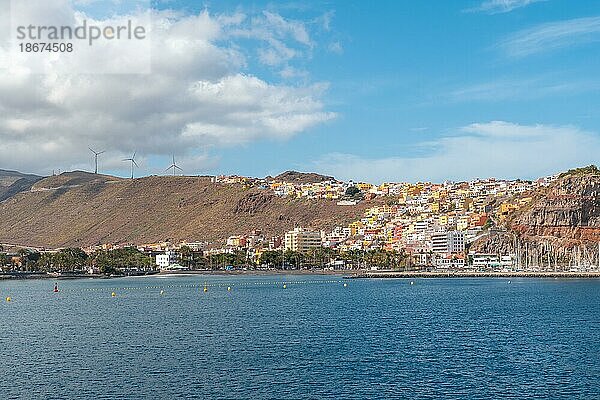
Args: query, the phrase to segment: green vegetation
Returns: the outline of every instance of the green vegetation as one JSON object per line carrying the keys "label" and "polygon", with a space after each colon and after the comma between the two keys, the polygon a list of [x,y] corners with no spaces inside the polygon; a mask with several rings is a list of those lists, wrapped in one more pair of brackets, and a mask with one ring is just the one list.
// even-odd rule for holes
{"label": "green vegetation", "polygon": [[223,269],[230,266],[235,267],[240,267],[248,265],[250,263],[247,259],[246,252],[241,250],[236,250],[232,253],[225,253],[210,255],[208,257],[204,258],[203,265],[207,268],[214,270]]}
{"label": "green vegetation", "polygon": [[[259,259],[255,262],[249,258],[245,250],[234,250],[230,253],[213,254],[204,256],[202,251],[194,251],[185,245],[178,252],[178,263],[188,269],[195,270],[205,269],[222,270],[229,267],[238,268],[249,268],[264,267],[284,270],[334,267],[338,269],[357,269],[375,267],[383,269],[397,269],[407,267],[408,257],[404,252],[379,250],[366,251],[362,250],[340,251],[336,249],[320,247],[305,253],[288,250],[268,250],[262,252]],[[8,266],[11,271],[34,272],[86,273],[90,268],[104,275],[122,275],[132,271],[156,269],[154,258],[134,248],[131,247],[113,250],[99,250],[89,255],[79,248],[68,248],[53,252],[41,253],[23,248],[12,256],[0,252],[0,267]]]}
{"label": "green vegetation", "polygon": [[360,193],[361,192],[359,188],[355,186],[350,186],[346,189],[345,194],[348,196],[354,196]]}
{"label": "green vegetation", "polygon": [[0,268],[9,264],[10,260],[10,258],[4,253],[0,253]]}
{"label": "green vegetation", "polygon": [[356,269],[370,267],[376,267],[384,269],[396,269],[406,267],[408,259],[406,253],[394,251],[376,250],[367,251],[361,250],[354,250],[343,252],[329,248],[316,248],[307,253],[302,253],[289,250],[284,252],[280,250],[274,251],[266,251],[261,254],[259,264],[270,268],[281,269],[298,269],[305,268],[337,266],[343,268]]}
{"label": "green vegetation", "polygon": [[4,253],[0,253],[0,267],[8,266],[12,271],[33,272],[54,272],[83,273],[90,268],[98,267],[99,273],[119,275],[123,274],[124,270],[139,269],[154,269],[154,262],[152,258],[134,248],[127,248],[108,251],[98,251],[89,255],[79,248],[68,248],[53,252],[46,252],[42,253],[27,249],[19,249],[12,257]]}
{"label": "green vegetation", "polygon": [[204,265],[205,259],[201,256],[203,255],[193,251],[190,247],[186,246],[182,246],[179,251],[178,263],[183,266],[189,269],[193,269],[198,268]]}
{"label": "green vegetation", "polygon": [[122,274],[121,270],[134,269],[150,269],[154,267],[154,260],[149,256],[132,247],[131,247],[107,251],[97,251],[90,256],[90,265],[98,268],[101,274]]}

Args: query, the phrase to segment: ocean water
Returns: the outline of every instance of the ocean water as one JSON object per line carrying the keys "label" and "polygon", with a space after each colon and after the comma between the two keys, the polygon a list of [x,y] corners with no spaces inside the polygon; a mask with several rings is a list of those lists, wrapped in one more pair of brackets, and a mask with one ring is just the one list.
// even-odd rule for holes
{"label": "ocean water", "polygon": [[161,399],[177,398],[276,399],[353,398],[462,399],[535,398],[600,399],[600,280],[488,279],[434,279],[394,280],[348,280],[319,276],[234,277],[194,276],[60,281],[60,293],[52,293],[53,281],[0,281],[0,399],[20,398]]}

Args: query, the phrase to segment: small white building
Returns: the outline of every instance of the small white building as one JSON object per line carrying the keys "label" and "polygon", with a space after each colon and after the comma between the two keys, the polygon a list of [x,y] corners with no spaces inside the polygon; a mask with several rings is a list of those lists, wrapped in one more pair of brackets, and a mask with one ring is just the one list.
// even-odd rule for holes
{"label": "small white building", "polygon": [[434,260],[434,264],[436,268],[443,269],[461,269],[465,267],[465,261],[463,258],[451,257],[436,257]]}
{"label": "small white building", "polygon": [[499,257],[495,254],[490,254],[476,253],[472,255],[473,267],[483,269],[490,269],[488,268],[496,269],[501,266]]}

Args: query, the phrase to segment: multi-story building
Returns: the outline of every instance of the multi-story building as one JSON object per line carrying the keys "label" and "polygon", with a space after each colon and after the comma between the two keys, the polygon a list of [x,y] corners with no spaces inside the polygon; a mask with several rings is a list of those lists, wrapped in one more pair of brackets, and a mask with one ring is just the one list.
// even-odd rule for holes
{"label": "multi-story building", "polygon": [[306,253],[312,249],[320,247],[322,242],[321,233],[319,232],[308,230],[301,228],[295,228],[294,230],[290,231],[285,234],[285,250],[289,250]]}
{"label": "multi-story building", "polygon": [[437,232],[432,235],[432,247],[434,253],[443,254],[455,254],[464,252],[465,248],[465,237],[464,232],[458,231],[449,231],[445,232]]}
{"label": "multi-story building", "polygon": [[156,264],[159,268],[164,269],[177,262],[177,253],[172,251],[167,251],[163,254],[160,254],[156,255]]}

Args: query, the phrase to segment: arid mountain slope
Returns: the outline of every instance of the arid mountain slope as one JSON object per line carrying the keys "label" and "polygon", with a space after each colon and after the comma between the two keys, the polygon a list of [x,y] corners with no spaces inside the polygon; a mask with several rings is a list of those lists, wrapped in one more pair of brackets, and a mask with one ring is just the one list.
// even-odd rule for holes
{"label": "arid mountain slope", "polygon": [[0,202],[20,192],[29,190],[35,183],[43,178],[37,175],[23,174],[15,171],[1,170],[0,168]]}
{"label": "arid mountain slope", "polygon": [[101,243],[145,243],[166,240],[221,240],[230,235],[248,233],[253,229],[262,229],[266,235],[279,235],[297,225],[318,228],[329,229],[338,224],[346,224],[361,217],[364,209],[372,204],[366,202],[354,207],[340,206],[331,201],[280,198],[266,190],[244,188],[240,186],[213,183],[207,177],[149,177],[132,180],[79,172],[73,172],[47,178],[36,183],[30,191],[20,193],[0,203],[0,243],[14,243],[50,247],[95,245]]}

